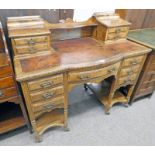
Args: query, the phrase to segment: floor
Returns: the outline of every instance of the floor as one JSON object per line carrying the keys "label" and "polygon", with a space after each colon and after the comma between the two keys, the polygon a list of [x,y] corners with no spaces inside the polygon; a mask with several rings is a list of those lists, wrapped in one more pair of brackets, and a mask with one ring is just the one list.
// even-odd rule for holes
{"label": "floor", "polygon": [[43,142],[39,143],[35,143],[34,139],[33,134],[30,134],[26,127],[6,134],[0,137],[0,145],[6,146],[15,145],[62,145],[79,145],[77,146],[86,145],[137,145],[155,145],[155,94],[150,98],[145,98],[137,101],[133,103],[130,107],[126,108],[120,104],[115,106],[111,110],[111,115],[105,115],[103,110],[103,106],[97,101],[93,94],[89,91],[85,92],[82,86],[75,88],[70,94],[69,101],[70,99],[69,114],[69,125],[70,131],[66,132],[61,128],[53,128],[46,132],[43,136]]}

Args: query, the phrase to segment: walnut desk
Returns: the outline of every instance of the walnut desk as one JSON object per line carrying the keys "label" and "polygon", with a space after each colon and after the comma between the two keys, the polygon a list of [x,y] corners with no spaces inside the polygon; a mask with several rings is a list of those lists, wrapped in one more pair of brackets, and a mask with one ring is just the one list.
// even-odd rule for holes
{"label": "walnut desk", "polygon": [[[18,80],[21,84],[32,125],[36,136],[36,140],[40,142],[42,133],[49,128],[55,126],[64,126],[67,130],[68,100],[68,94],[74,86],[85,84],[85,89],[90,88],[105,107],[105,112],[108,113],[113,104],[120,102],[127,106],[136,83],[144,63],[147,55],[151,50],[148,48],[130,41],[126,40],[126,38],[119,40],[119,39],[110,44],[105,44],[104,41],[97,39],[96,34],[98,23],[93,20],[90,20],[86,22],[76,23],[72,22],[68,23],[55,24],[45,23],[44,28],[25,28],[19,29],[9,28],[9,35],[12,41],[15,54],[14,61],[17,82]],[[44,47],[45,43],[47,49],[37,50],[38,47]],[[42,19],[34,19],[38,21]],[[105,88],[105,81],[107,86]]]}

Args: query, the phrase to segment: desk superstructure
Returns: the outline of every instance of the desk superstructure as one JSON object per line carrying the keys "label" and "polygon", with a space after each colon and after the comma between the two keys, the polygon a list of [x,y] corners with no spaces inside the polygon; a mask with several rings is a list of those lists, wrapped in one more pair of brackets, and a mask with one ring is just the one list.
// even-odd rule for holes
{"label": "desk superstructure", "polygon": [[73,22],[72,20],[68,20],[63,23],[51,24],[43,20],[40,16],[16,17],[8,18],[8,29],[14,51],[14,62],[16,73],[16,78],[21,84],[31,122],[36,136],[36,140],[40,142],[42,133],[49,128],[55,126],[63,126],[67,130],[68,108],[68,95],[74,86],[84,84],[86,91],[89,87],[105,107],[105,112],[108,113],[113,104],[120,102],[127,106],[144,63],[147,55],[151,50],[148,48],[125,39],[128,32],[129,23],[121,19],[116,15],[108,15],[101,13],[99,14],[94,14],[88,21],[82,22]]}

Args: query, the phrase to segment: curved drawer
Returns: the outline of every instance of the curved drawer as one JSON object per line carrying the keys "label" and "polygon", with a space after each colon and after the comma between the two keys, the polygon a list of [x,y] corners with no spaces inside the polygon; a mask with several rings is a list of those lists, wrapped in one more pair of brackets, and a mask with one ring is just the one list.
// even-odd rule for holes
{"label": "curved drawer", "polygon": [[69,82],[74,82],[87,81],[87,80],[103,76],[111,75],[115,75],[117,72],[119,68],[120,64],[120,62],[119,62],[117,63],[116,63],[107,67],[104,67],[100,69],[85,70],[81,71],[74,71],[69,73],[68,78]]}

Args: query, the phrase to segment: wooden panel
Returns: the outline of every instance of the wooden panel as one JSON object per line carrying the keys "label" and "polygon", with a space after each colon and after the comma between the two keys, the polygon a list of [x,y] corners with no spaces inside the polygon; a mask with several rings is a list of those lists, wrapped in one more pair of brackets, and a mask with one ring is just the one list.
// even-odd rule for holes
{"label": "wooden panel", "polygon": [[6,99],[10,97],[17,96],[17,92],[15,87],[10,88],[1,90],[0,91],[0,100],[2,100]]}
{"label": "wooden panel", "polygon": [[9,66],[1,67],[0,70],[0,78],[5,77],[12,74],[12,70],[11,66],[7,65]]}
{"label": "wooden panel", "polygon": [[143,23],[142,28],[148,28],[155,27],[155,10],[153,9],[149,9],[147,12],[146,17],[145,15],[145,19]]}

